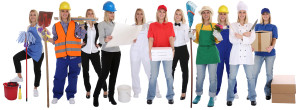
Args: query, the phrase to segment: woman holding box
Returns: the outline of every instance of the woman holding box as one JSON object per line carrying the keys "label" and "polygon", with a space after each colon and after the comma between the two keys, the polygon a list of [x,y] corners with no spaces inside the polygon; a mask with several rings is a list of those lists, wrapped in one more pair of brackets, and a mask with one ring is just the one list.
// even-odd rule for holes
{"label": "woman holding box", "polygon": [[272,33],[272,40],[271,47],[270,45],[267,49],[268,52],[255,52],[255,56],[254,60],[255,66],[254,64],[255,82],[255,87],[256,85],[258,76],[260,72],[263,62],[265,62],[266,68],[266,72],[267,80],[264,88],[266,99],[266,100],[270,100],[271,98],[271,84],[273,77],[273,67],[276,56],[275,49],[274,49],[278,35],[277,29],[276,25],[271,24],[271,19],[270,10],[267,8],[263,8],[261,11],[262,16],[261,19],[261,23],[256,25],[255,30],[256,31],[271,31]]}
{"label": "woman holding box", "polygon": [[201,96],[203,93],[203,84],[205,77],[206,66],[207,67],[208,67],[210,86],[209,87],[209,93],[210,99],[207,106],[209,107],[213,107],[214,105],[214,97],[216,96],[217,86],[217,66],[220,61],[219,54],[219,52],[216,46],[216,43],[219,43],[213,34],[213,31],[216,24],[212,22],[213,10],[208,6],[203,6],[199,13],[202,17],[202,23],[197,24],[196,27],[196,40],[194,40],[194,42],[199,44],[198,47],[196,61],[197,72],[196,85],[196,93],[197,95],[193,101],[193,104],[197,104],[200,100]]}
{"label": "woman holding box", "polygon": [[[151,75],[150,68],[149,47],[148,42],[148,38],[147,38],[149,26],[146,22],[145,14],[143,10],[144,9],[138,8],[135,13],[135,22],[134,26],[138,26],[142,25],[142,29],[138,35],[137,39],[134,42],[131,47],[130,52],[131,69],[132,83],[132,89],[134,93],[133,97],[136,98],[138,98],[141,91],[139,74],[140,70],[140,67],[141,63],[143,64],[145,72],[149,80],[150,78],[150,73]],[[161,95],[159,91],[158,85],[157,83],[156,93],[156,97],[161,98]]]}
{"label": "woman holding box", "polygon": [[173,88],[172,65],[172,60],[168,60],[152,61],[151,55],[151,51],[152,47],[171,47],[174,55],[174,38],[175,34],[173,28],[173,24],[170,22],[168,22],[167,13],[167,9],[164,5],[160,5],[157,10],[156,15],[156,22],[150,24],[148,32],[149,44],[149,52],[151,68],[151,73],[150,77],[149,84],[147,99],[147,104],[152,104],[152,100],[153,100],[156,94],[156,89],[157,79],[159,72],[159,67],[161,62],[162,62],[164,69],[166,79],[167,83],[167,93],[166,97],[168,100],[169,105],[174,103],[173,97],[174,95]]}
{"label": "woman holding box", "polygon": [[180,61],[180,63],[182,74],[182,90],[180,100],[184,100],[186,96],[186,90],[188,82],[188,68],[189,54],[186,43],[189,42],[190,39],[188,35],[189,31],[189,27],[188,26],[185,22],[186,22],[183,11],[181,9],[177,9],[175,12],[174,17],[175,22],[174,26],[175,38],[174,45],[175,49],[175,53],[174,55],[172,69],[173,70],[172,75],[174,80],[175,67],[176,68],[178,61]]}
{"label": "woman holding box", "polygon": [[254,106],[256,105],[256,99],[255,84],[254,73],[253,69],[254,65],[252,50],[251,45],[254,42],[255,38],[255,33],[254,31],[248,32],[250,31],[252,26],[254,26],[250,23],[248,23],[248,19],[247,10],[248,10],[247,5],[243,2],[239,2],[237,9],[238,11],[238,18],[237,23],[232,23],[231,26],[230,33],[230,37],[229,39],[233,46],[230,55],[230,63],[229,61],[230,67],[230,71],[228,83],[227,100],[227,106],[231,106],[233,101],[235,97],[234,92],[234,88],[236,84],[236,78],[238,71],[240,65],[243,65],[247,77],[248,85],[248,97],[251,101],[251,105]]}

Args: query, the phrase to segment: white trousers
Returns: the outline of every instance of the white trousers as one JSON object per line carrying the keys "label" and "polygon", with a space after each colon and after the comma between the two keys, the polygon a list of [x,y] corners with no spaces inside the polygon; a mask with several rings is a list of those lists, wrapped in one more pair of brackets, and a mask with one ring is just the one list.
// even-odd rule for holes
{"label": "white trousers", "polygon": [[[149,82],[150,76],[150,60],[149,56],[147,49],[142,49],[131,47],[130,53],[131,69],[132,83],[132,87],[134,94],[138,94],[141,93],[140,81],[139,72],[140,74],[141,63],[143,64],[144,70],[147,76]],[[160,93],[159,91],[158,82],[156,86],[156,93]],[[146,50],[147,52],[145,52]],[[148,83],[147,84],[148,86]]]}

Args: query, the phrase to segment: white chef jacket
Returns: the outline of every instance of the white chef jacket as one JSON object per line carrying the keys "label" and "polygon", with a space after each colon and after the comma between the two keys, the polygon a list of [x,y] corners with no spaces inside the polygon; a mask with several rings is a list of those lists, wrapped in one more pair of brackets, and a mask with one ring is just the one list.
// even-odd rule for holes
{"label": "white chef jacket", "polygon": [[175,47],[179,47],[185,45],[186,45],[187,41],[188,43],[190,39],[188,36],[189,28],[187,24],[182,24],[184,23],[180,22],[180,26],[175,26],[175,24],[174,22],[173,27],[175,34],[174,48]]}
{"label": "white chef jacket", "polygon": [[95,45],[95,41],[96,33],[95,26],[91,27],[90,24],[87,24],[87,40],[86,44],[82,49],[82,51],[88,54],[95,53],[99,51],[98,49]]}
{"label": "white chef jacket", "polygon": [[232,65],[245,64],[249,65],[253,65],[254,63],[253,54],[251,45],[254,41],[256,36],[255,34],[255,30],[254,28],[251,32],[251,36],[249,37],[247,37],[243,36],[243,40],[241,39],[236,38],[235,33],[237,33],[241,35],[245,32],[249,32],[249,31],[253,25],[250,23],[246,24],[245,23],[243,27],[240,23],[232,23],[230,27],[230,35],[229,39],[232,44],[233,44],[232,47],[230,55],[230,60],[229,64]]}

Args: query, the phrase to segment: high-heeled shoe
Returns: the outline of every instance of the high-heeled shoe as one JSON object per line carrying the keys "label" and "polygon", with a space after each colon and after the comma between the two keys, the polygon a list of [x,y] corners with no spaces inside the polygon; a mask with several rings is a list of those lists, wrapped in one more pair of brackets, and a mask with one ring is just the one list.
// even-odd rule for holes
{"label": "high-heeled shoe", "polygon": [[110,101],[112,105],[117,105],[116,101],[115,101],[114,97],[108,97],[109,99],[109,103]]}
{"label": "high-heeled shoe", "polygon": [[103,93],[103,97],[106,98],[109,96],[104,94]]}
{"label": "high-heeled shoe", "polygon": [[185,95],[183,98],[181,95],[180,100],[185,100]]}
{"label": "high-heeled shoe", "polygon": [[90,99],[90,95],[86,95],[86,98],[89,99]]}
{"label": "high-heeled shoe", "polygon": [[94,97],[93,102],[94,107],[98,107],[99,106],[98,97]]}

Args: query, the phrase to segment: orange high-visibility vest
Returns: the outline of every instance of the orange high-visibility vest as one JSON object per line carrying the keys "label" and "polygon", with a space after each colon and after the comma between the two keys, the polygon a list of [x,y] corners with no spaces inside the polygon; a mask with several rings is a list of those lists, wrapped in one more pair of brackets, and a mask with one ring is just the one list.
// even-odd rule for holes
{"label": "orange high-visibility vest", "polygon": [[62,26],[60,22],[56,23],[55,26],[58,38],[55,42],[55,48],[56,58],[59,58],[69,56],[81,56],[81,39],[75,37],[75,22],[70,20],[67,32],[67,34],[65,34],[65,33]]}

